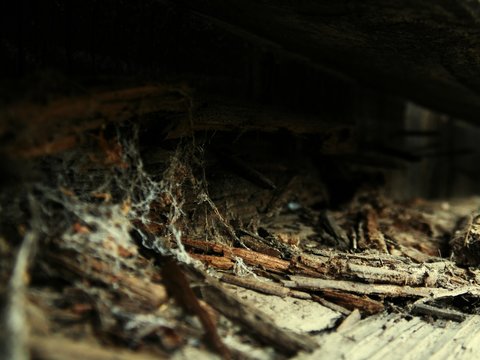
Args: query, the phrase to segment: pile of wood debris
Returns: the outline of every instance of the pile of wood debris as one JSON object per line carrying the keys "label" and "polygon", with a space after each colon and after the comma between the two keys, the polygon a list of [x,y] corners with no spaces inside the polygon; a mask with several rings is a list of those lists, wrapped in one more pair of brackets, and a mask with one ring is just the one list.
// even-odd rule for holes
{"label": "pile of wood debris", "polygon": [[[365,181],[355,180],[355,187],[343,178],[324,174],[304,155],[319,138],[299,142],[282,132],[252,133],[204,133],[188,139],[171,139],[178,128],[168,128],[164,141],[153,146],[146,141],[149,129],[130,124],[103,127],[91,122],[82,127],[82,139],[57,132],[70,142],[57,142],[56,150],[34,143],[28,156],[36,155],[33,180],[20,193],[14,183],[2,193],[2,235],[0,244],[2,289],[2,353],[14,358],[63,359],[148,359],[162,357],[189,358],[193,356],[260,359],[316,356],[318,350],[339,357],[339,351],[356,351],[345,343],[362,344],[362,336],[347,334],[369,324],[371,332],[379,318],[385,332],[407,320],[428,325],[432,334],[442,327],[464,332],[474,326],[480,297],[480,280],[478,247],[480,198],[472,198],[447,202],[419,200],[401,202],[392,200],[371,184],[371,173]],[[332,190],[336,185],[352,195],[332,206]],[[322,164],[340,164],[337,158],[321,157]],[[320,136],[326,148],[335,131]],[[112,105],[103,112],[116,118],[118,109]],[[116,98],[128,97],[133,93],[117,93]],[[366,351],[357,353],[356,358],[367,358]]]}

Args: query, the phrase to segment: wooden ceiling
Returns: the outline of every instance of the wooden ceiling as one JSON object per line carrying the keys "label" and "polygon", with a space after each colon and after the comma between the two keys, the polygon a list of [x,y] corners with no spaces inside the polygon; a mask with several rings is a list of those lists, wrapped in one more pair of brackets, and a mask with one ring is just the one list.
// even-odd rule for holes
{"label": "wooden ceiling", "polygon": [[[404,0],[327,1],[247,0],[115,1],[47,1],[41,3],[25,1],[5,3],[0,12],[2,26],[0,48],[4,55],[0,61],[0,74],[5,78],[29,75],[40,69],[61,70],[69,77],[104,79],[109,76],[159,81],[185,79],[194,80],[201,85],[217,86],[223,94],[230,92],[237,94],[245,91],[245,58],[258,51],[268,52],[276,59],[293,59],[308,69],[312,69],[342,82],[351,82],[409,99],[433,109],[476,122],[480,114],[480,4],[470,0],[426,0],[421,2]],[[3,98],[15,96],[14,88],[3,84],[2,91]],[[51,90],[55,91],[59,79],[48,79]]]}

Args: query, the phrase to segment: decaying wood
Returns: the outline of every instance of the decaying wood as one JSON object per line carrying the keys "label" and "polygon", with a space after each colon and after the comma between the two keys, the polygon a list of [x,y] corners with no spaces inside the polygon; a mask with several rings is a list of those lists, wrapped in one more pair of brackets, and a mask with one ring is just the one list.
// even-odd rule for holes
{"label": "decaying wood", "polygon": [[412,308],[412,313],[414,314],[429,315],[438,318],[460,322],[464,321],[466,318],[466,314],[453,310],[440,308],[422,303],[415,303]]}
{"label": "decaying wood", "polygon": [[227,274],[223,274],[221,278],[222,281],[267,294],[272,295],[283,297],[289,296],[294,297],[301,299],[310,299],[312,298],[310,294],[298,291],[294,291],[281,285],[276,284],[272,283],[268,283],[264,281],[255,280],[250,278],[244,278]]}
{"label": "decaying wood", "polygon": [[189,255],[193,258],[201,261],[209,266],[213,266],[215,268],[222,270],[230,270],[234,268],[234,263],[231,259],[224,257],[208,255],[196,254],[191,254]]}
{"label": "decaying wood", "polygon": [[[145,137],[162,151],[164,145],[170,150],[153,159],[152,167],[161,166],[172,156],[172,141],[201,132],[206,134],[204,143],[196,140],[194,147],[202,148],[215,137],[209,133],[231,131],[287,132],[271,143],[273,149],[293,139],[292,134],[322,135],[293,145],[308,149],[292,155],[291,163],[306,157],[309,148],[313,150],[312,162],[323,162],[326,155],[348,152],[344,157],[333,157],[331,161],[388,165],[385,161],[352,153],[351,126],[356,114],[337,114],[338,106],[326,118],[335,120],[335,126],[326,125],[322,116],[303,116],[253,104],[206,101],[201,94],[196,108],[187,88],[160,86],[137,86],[116,91],[92,91],[87,95],[45,99],[43,103],[17,101],[0,112],[0,135],[6,142],[0,146],[0,155],[39,160],[54,153],[67,169],[69,162],[58,154],[84,144],[86,138],[96,140],[105,157],[79,153],[103,164],[116,164],[128,179],[137,165],[141,175],[117,186],[130,187],[129,200],[141,202],[149,194],[137,223],[151,221],[152,247],[160,253],[179,250],[188,259],[178,241],[178,249],[163,247],[162,238],[183,233],[183,242],[192,257],[218,270],[255,273],[284,282],[270,282],[224,274],[221,281],[275,296],[316,301],[348,317],[334,334],[342,337],[357,326],[360,312],[367,315],[381,313],[389,302],[424,301],[413,305],[413,312],[458,321],[465,319],[464,314],[427,305],[428,300],[466,295],[476,298],[480,296],[478,271],[461,269],[451,262],[433,258],[439,254],[441,241],[450,233],[451,223],[441,232],[412,210],[395,216],[395,211],[367,196],[359,206],[335,212],[323,209],[330,195],[295,183],[293,173],[302,172],[303,162],[289,166],[268,160],[265,167],[275,167],[274,176],[234,155],[216,154],[225,167],[255,189],[234,181],[228,189],[207,178],[202,158],[198,162],[204,176],[189,176],[188,161],[169,179],[144,174],[142,164],[127,164],[128,153],[91,130],[147,116],[154,121],[173,124]],[[223,37],[247,50],[235,54],[248,73],[266,59],[273,75],[282,67],[301,64],[301,72],[319,71],[340,81],[340,88],[356,91],[353,78],[478,121],[480,89],[478,60],[480,55],[476,26],[480,20],[479,9],[466,0],[418,3],[343,2],[332,6],[323,1],[311,2],[206,0],[173,2],[153,1],[152,14],[182,12],[187,20],[174,14],[163,30],[208,28],[209,39]],[[94,314],[98,319],[100,336],[106,333],[133,346],[152,334],[162,341],[170,331],[176,347],[185,339],[175,331],[185,325],[167,321],[162,316],[170,309],[179,313],[175,303],[200,320],[209,346],[225,359],[233,356],[216,331],[223,323],[213,308],[277,351],[288,355],[313,350],[318,346],[309,335],[300,335],[279,328],[270,318],[228,291],[228,287],[205,275],[192,281],[174,259],[161,257],[162,276],[152,274],[153,262],[146,273],[137,262],[137,249],[116,248],[113,254],[90,247],[61,247],[61,243],[70,241],[52,230],[39,267],[50,271],[41,281],[53,274],[69,286],[62,287],[61,310],[49,313],[53,323],[80,323]],[[94,344],[84,345],[60,337],[47,339],[34,336],[29,341],[34,356],[41,358],[69,358],[106,359],[111,355]],[[455,260],[461,265],[478,265],[474,221],[451,243]],[[31,62],[42,64],[42,45],[16,44],[16,35],[0,43],[10,48],[10,58],[31,57]],[[150,52],[144,51],[143,32],[135,33],[132,45],[122,43],[129,34],[115,34],[130,54],[127,67],[135,68]],[[93,41],[92,50],[53,44],[55,55],[65,53],[71,69],[78,57],[97,58],[101,42]],[[233,69],[234,77],[249,79],[234,89],[276,103],[275,94],[250,94],[249,86],[257,87],[259,74],[244,76]],[[273,231],[261,222],[275,223],[277,214],[295,215],[288,231]],[[76,7],[77,12],[103,28],[102,12],[88,5]],[[216,222],[195,223],[199,203],[208,210]],[[110,47],[104,47],[101,62],[118,61],[119,54]],[[392,155],[409,160],[420,159],[414,154],[384,147]],[[300,217],[308,218],[312,232],[300,237]],[[117,194],[97,193],[93,201],[113,202]],[[116,358],[148,359],[148,355],[118,352]],[[8,340],[19,350],[24,339],[12,332]],[[79,222],[71,225],[88,240],[88,229]],[[356,251],[376,249],[378,253],[351,254],[342,251],[352,248]],[[66,179],[78,175],[73,167],[58,175]],[[54,7],[71,14],[72,7],[53,1]],[[16,284],[22,282],[23,266],[13,272]],[[167,55],[170,49],[155,41],[152,47]],[[128,18],[141,25],[142,16],[133,10]],[[67,295],[75,287],[89,298]],[[158,206],[164,192],[171,206]],[[158,27],[146,25],[149,35],[158,33]],[[232,77],[227,70],[222,81],[230,85]],[[171,143],[156,143],[160,135],[168,138]],[[194,240],[190,238],[215,239],[222,243]],[[197,82],[216,82],[200,75]],[[355,95],[344,100],[348,104],[359,99]],[[132,9],[126,5],[117,5],[114,10]],[[380,358],[389,352],[385,348],[375,356]],[[262,52],[261,59],[245,53]],[[200,292],[206,304],[197,298],[194,289]],[[144,61],[158,64],[158,56]],[[275,87],[275,80],[259,84]],[[309,99],[297,103],[303,109]],[[337,248],[327,252],[326,243]],[[114,16],[112,23],[125,23]],[[22,301],[13,305],[22,311]],[[138,243],[143,251],[148,242]],[[407,257],[392,256],[394,251]],[[122,257],[136,258],[130,263]],[[408,217],[413,224],[404,226]]]}
{"label": "decaying wood", "polygon": [[317,295],[312,295],[312,299],[317,302],[330,309],[339,313],[343,315],[348,316],[352,311],[332,302],[328,301],[321,297]]}
{"label": "decaying wood", "polygon": [[192,290],[188,281],[181,268],[173,258],[169,257],[162,257],[161,261],[162,267],[162,274],[169,294],[175,299],[177,303],[189,313],[198,317],[204,329],[207,342],[215,352],[219,354],[224,359],[231,359],[232,355],[230,351],[224,344],[218,334],[216,325],[214,320],[207,310],[202,306]]}
{"label": "decaying wood", "polygon": [[[225,258],[231,261],[238,257],[244,260],[246,264],[257,266],[279,275],[288,276],[291,280],[282,280],[283,285],[288,288],[302,290],[306,292],[321,292],[326,301],[332,302],[337,306],[351,310],[358,309],[365,314],[373,314],[381,312],[384,308],[383,303],[367,296],[379,296],[383,298],[416,298],[427,299],[458,296],[460,294],[472,294],[476,296],[480,295],[480,287],[471,283],[476,281],[476,275],[459,268],[447,260],[419,264],[404,258],[381,253],[375,254],[352,254],[335,251],[317,251],[317,255],[304,254],[293,257],[290,262],[255,252],[251,250],[231,248],[224,245],[212,244],[201,241],[185,240],[185,244],[191,248],[224,255],[217,260],[223,266]],[[289,293],[283,286],[227,275],[223,275],[224,281],[265,293],[280,296],[295,296],[295,293]],[[202,255],[211,257],[203,260],[211,265],[215,265],[211,255]],[[310,297],[315,300],[315,294]],[[303,274],[308,276],[298,276]]]}
{"label": "decaying wood", "polygon": [[363,233],[365,235],[359,238],[362,239],[357,242],[359,249],[376,249],[383,253],[388,253],[383,233],[380,231],[378,223],[377,216],[372,208],[367,208],[364,213],[363,228],[364,226]]}
{"label": "decaying wood", "polygon": [[270,256],[245,249],[234,248],[216,243],[196,240],[184,239],[181,241],[187,246],[193,248],[200,249],[206,252],[212,252],[220,254],[234,261],[236,257],[240,257],[245,263],[262,267],[276,273],[284,273],[288,271],[290,267],[290,262]]}
{"label": "decaying wood", "polygon": [[422,287],[414,287],[406,285],[368,284],[358,282],[339,280],[330,280],[297,276],[290,276],[291,280],[287,280],[283,281],[284,285],[290,288],[316,291],[320,291],[324,289],[342,291],[365,295],[376,295],[393,298],[398,297],[414,297],[427,298],[452,297],[464,294],[471,294],[476,296],[480,296],[480,287],[472,285],[461,286],[454,289],[449,289]]}
{"label": "decaying wood", "polygon": [[236,296],[223,288],[219,282],[211,278],[204,278],[208,282],[202,286],[200,290],[205,301],[229,319],[243,325],[247,331],[256,334],[260,340],[274,347],[287,354],[294,354],[300,351],[312,351],[317,347],[316,343],[307,336],[294,333],[280,328],[275,325],[273,320],[249,304],[244,302]]}
{"label": "decaying wood", "polygon": [[322,292],[322,296],[328,300],[332,301],[336,304],[353,311],[356,309],[360,310],[364,314],[370,315],[378,313],[384,310],[384,306],[382,302],[370,299],[366,296],[360,296],[344,292],[337,291],[328,289],[324,289]]}
{"label": "decaying wood", "polygon": [[[456,267],[451,263],[447,261],[440,261],[432,263],[417,264],[412,262],[409,262],[404,258],[378,254],[378,255],[351,254],[338,252],[332,253],[324,252],[315,256],[303,254],[297,257],[296,261],[315,270],[325,278],[356,279],[371,283],[384,283],[401,285],[420,286],[446,286],[450,283],[462,284],[464,285],[468,284],[468,276],[464,270]],[[451,268],[453,273],[445,271]]]}
{"label": "decaying wood", "polygon": [[337,328],[336,331],[339,332],[343,332],[349,329],[361,319],[361,315],[358,309],[355,309],[343,320]]}

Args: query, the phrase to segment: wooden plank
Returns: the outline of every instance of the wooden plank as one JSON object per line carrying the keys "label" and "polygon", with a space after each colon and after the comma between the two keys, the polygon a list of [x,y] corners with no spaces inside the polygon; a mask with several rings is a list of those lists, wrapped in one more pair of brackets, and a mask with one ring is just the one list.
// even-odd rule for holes
{"label": "wooden plank", "polygon": [[[380,314],[357,322],[344,331],[321,335],[319,341],[321,345],[320,349],[313,353],[299,357],[299,359],[308,360],[322,357],[334,359],[342,358],[355,360],[366,359],[424,359],[429,358],[442,359],[474,359],[480,350],[480,315],[471,316],[465,321],[461,323],[447,322],[442,321],[428,322],[420,318],[406,319],[401,314]],[[401,349],[401,351],[391,351],[394,349]]]}

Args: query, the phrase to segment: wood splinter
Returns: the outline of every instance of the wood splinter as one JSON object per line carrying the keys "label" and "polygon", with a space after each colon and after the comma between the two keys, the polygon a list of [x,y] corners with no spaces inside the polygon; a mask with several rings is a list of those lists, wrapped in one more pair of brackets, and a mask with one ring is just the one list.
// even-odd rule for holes
{"label": "wood splinter", "polygon": [[458,322],[462,322],[466,319],[467,315],[458,311],[453,310],[449,309],[444,309],[436,307],[423,303],[416,303],[411,310],[412,314],[421,315],[429,315],[434,317]]}
{"label": "wood splinter", "polygon": [[313,297],[309,294],[304,292],[293,290],[277,284],[253,279],[249,278],[244,278],[226,274],[222,274],[221,280],[228,283],[239,286],[269,295],[273,295],[283,297],[291,296],[296,298],[308,300]]}

